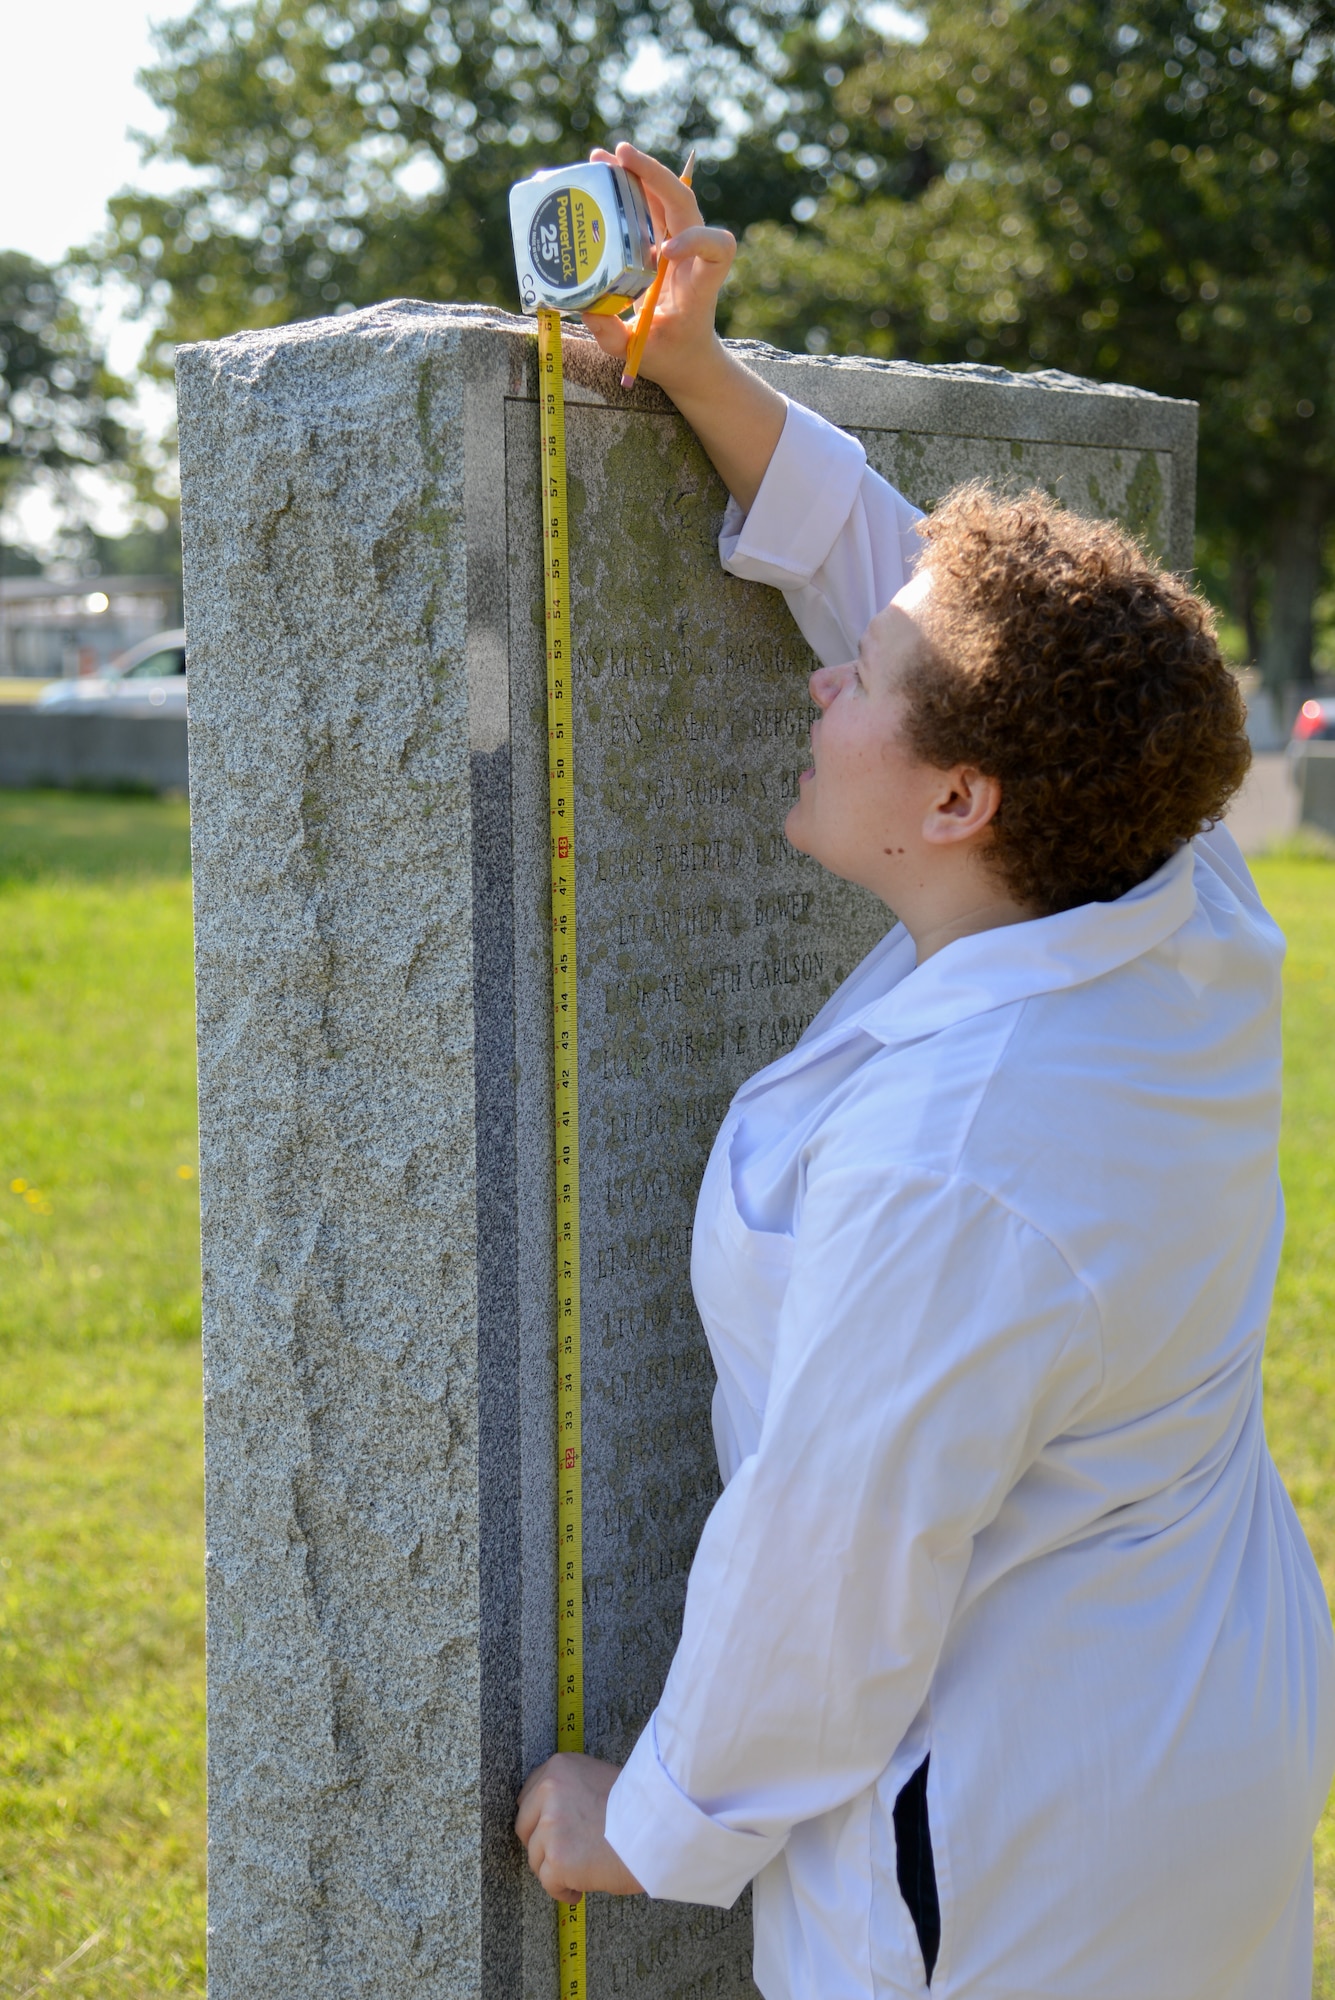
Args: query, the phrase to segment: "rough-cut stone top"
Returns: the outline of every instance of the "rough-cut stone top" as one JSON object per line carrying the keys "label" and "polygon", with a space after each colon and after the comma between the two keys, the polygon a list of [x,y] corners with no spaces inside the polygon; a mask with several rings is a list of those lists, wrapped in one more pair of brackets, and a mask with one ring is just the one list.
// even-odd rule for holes
{"label": "rough-cut stone top", "polygon": [[[980,363],[930,364],[878,357],[796,354],[761,341],[737,340],[725,344],[767,379],[775,371],[800,374],[810,384],[807,394],[814,407],[823,404],[819,386],[850,383],[897,385],[914,397],[928,385],[937,397],[953,389],[965,393],[974,386],[1032,397],[1036,391],[1045,395],[1136,402],[1152,424],[1158,418],[1163,446],[1176,443],[1186,427],[1194,433],[1196,404],[1126,384],[1099,382],[1051,368],[1020,372]],[[533,344],[534,319],[483,306],[395,299],[352,313],[235,334],[217,342],[184,345],[178,352],[181,360],[208,353],[212,365],[242,375],[276,348],[328,342],[332,334],[365,336],[380,341],[459,332],[492,332]],[[564,328],[568,371],[580,385],[602,389],[609,403],[657,407],[665,399],[652,383],[640,382],[630,391],[621,391],[617,367],[605,360],[583,327],[567,322]],[[1062,435],[1075,442],[1080,425],[1066,419]],[[1120,440],[1132,444],[1152,441],[1138,435]],[[1127,423],[1124,406],[1117,421]]]}

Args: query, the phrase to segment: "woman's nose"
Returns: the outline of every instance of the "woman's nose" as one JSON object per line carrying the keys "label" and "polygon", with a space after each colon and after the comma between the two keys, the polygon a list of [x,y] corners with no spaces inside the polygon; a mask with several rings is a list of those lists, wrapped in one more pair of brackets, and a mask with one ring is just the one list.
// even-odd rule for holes
{"label": "woman's nose", "polygon": [[844,667],[823,666],[815,670],[809,678],[809,690],[811,698],[822,710],[828,707],[837,694],[848,669]]}

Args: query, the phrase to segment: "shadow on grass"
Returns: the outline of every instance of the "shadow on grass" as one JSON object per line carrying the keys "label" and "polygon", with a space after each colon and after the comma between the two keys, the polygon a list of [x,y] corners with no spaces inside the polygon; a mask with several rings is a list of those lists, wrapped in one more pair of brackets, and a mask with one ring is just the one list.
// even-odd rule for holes
{"label": "shadow on grass", "polygon": [[0,881],[31,882],[46,879],[100,881],[122,877],[181,878],[190,872],[188,803],[184,799],[120,792],[17,790],[0,792]]}

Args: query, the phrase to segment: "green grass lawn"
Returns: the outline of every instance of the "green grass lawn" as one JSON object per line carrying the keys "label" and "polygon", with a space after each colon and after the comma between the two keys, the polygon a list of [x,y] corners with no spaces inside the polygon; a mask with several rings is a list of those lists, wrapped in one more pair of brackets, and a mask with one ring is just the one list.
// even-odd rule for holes
{"label": "green grass lawn", "polygon": [[204,1917],[201,1442],[194,1075],[187,812],[181,803],[0,793],[0,1994],[17,1996],[57,1989],[94,1997],[203,1992]]}
{"label": "green grass lawn", "polygon": [[[1331,1599],[1335,1603],[1335,862],[1326,857],[1260,861],[1253,868],[1261,893],[1290,941],[1285,976],[1286,1091],[1281,1160],[1288,1216],[1285,1250],[1270,1324],[1266,1364],[1266,1422],[1271,1448],[1304,1524]],[[1318,1834],[1315,1997],[1335,2000],[1335,1794]]]}
{"label": "green grass lawn", "polygon": [[[0,1996],[203,1994],[203,1727],[198,1280],[187,821],[183,805],[148,800],[0,793]],[[1268,1432],[1331,1591],[1335,1593],[1335,863],[1293,855],[1257,865],[1262,891],[1290,937],[1287,994],[1288,1089],[1284,1152],[1290,1230],[1271,1331],[1267,1370]],[[1335,1814],[1318,1839],[1318,1996],[1335,2000]]]}

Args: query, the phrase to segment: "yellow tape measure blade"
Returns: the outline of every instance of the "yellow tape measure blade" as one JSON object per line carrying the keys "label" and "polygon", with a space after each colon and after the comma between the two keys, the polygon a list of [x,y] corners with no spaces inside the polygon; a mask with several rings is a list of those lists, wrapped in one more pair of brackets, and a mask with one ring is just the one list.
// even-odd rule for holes
{"label": "yellow tape measure blade", "polygon": [[[578,1049],[575,878],[574,757],[569,548],[564,395],[559,314],[547,310],[538,314],[548,736],[552,937],[557,1389],[557,1748],[562,1751],[584,1750],[584,1687],[582,1589],[582,1465],[580,1331]],[[562,1904],[559,1915],[560,2000],[586,2000],[585,1902],[572,1909]]]}
{"label": "yellow tape measure blade", "polygon": [[573,1907],[562,1903],[559,1907],[559,1924],[560,2000],[586,2000],[586,1897]]}

